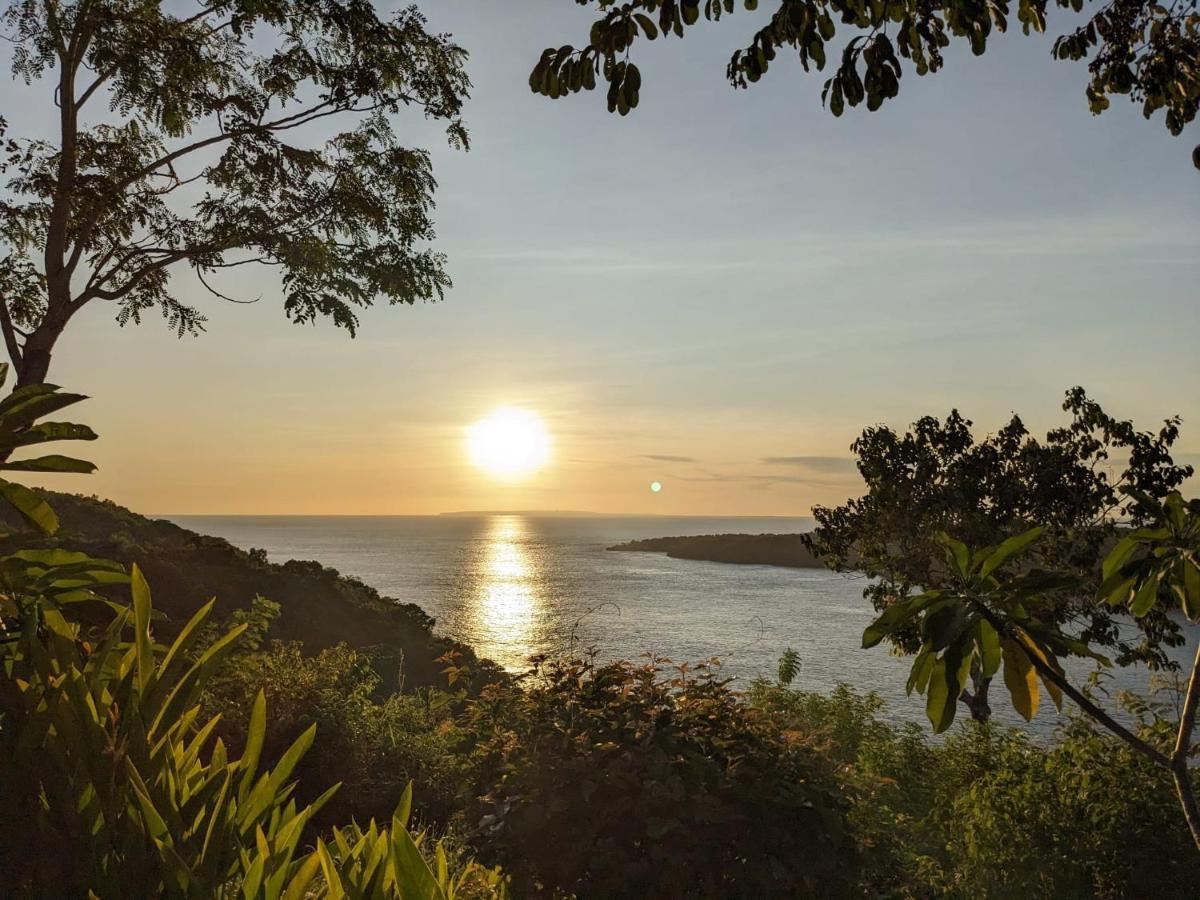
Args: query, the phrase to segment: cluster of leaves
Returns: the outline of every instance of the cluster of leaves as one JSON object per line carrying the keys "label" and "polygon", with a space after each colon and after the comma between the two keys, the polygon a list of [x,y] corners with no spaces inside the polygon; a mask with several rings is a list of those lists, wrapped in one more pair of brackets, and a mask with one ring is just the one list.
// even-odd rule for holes
{"label": "cluster of leaves", "polygon": [[[920,645],[905,689],[927,696],[927,713],[936,733],[944,731],[953,722],[960,697],[973,670],[990,680],[1001,669],[1015,709],[1028,721],[1037,711],[1040,695],[1035,657],[1061,674],[1058,656],[1073,654],[1109,662],[1091,651],[1086,643],[1061,632],[1055,624],[1054,592],[1073,586],[1074,580],[1033,571],[1008,579],[1000,579],[1000,568],[1022,554],[1044,531],[1039,527],[1004,541],[999,547],[972,552],[965,544],[941,534],[950,576],[945,587],[892,603],[863,634],[863,648],[874,647],[889,635],[917,621]],[[1043,674],[1041,679],[1057,708],[1062,709],[1061,688]]]}
{"label": "cluster of leaves", "polygon": [[[1047,529],[1031,551],[1031,563],[1044,570],[1079,577],[1079,589],[1061,594],[1052,615],[1057,622],[1076,621],[1082,639],[1114,649],[1117,664],[1144,662],[1157,667],[1168,663],[1163,647],[1179,645],[1178,626],[1169,616],[1155,611],[1141,619],[1136,639],[1124,638],[1110,610],[1093,602],[1101,578],[1100,563],[1105,551],[1117,538],[1119,516],[1140,524],[1146,514],[1120,493],[1126,486],[1154,498],[1164,498],[1193,473],[1190,466],[1175,465],[1170,453],[1179,433],[1179,419],[1169,419],[1158,432],[1139,431],[1131,422],[1111,417],[1079,387],[1068,391],[1063,405],[1072,421],[1037,440],[1016,415],[996,433],[977,441],[970,421],[954,410],[943,420],[924,416],[902,435],[883,425],[867,428],[851,447],[868,491],[838,507],[814,507],[818,527],[804,543],[834,569],[862,571],[871,578],[863,593],[880,612],[920,591],[938,588],[956,577],[937,535],[948,533],[971,547],[995,546],[1038,525]],[[904,652],[917,652],[921,637],[909,628],[890,630],[887,639]]]}
{"label": "cluster of leaves", "polygon": [[[48,415],[86,399],[83,395],[62,392],[58,386],[47,384],[20,386],[0,401],[0,470],[21,472],[52,473],[66,472],[88,474],[95,470],[94,464],[84,460],[59,454],[49,454],[29,459],[11,460],[12,454],[21,449],[62,440],[95,440],[96,434],[87,426],[73,423],[39,420]],[[48,504],[35,492],[20,484],[0,477],[0,496],[27,524],[43,534],[51,534],[58,529],[58,518]],[[0,363],[0,388],[6,382],[9,372],[8,364]]]}
{"label": "cluster of leaves", "polygon": [[[1144,117],[1149,120],[1160,109],[1165,110],[1165,124],[1172,135],[1178,135],[1195,117],[1200,104],[1200,8],[1195,0],[1166,4],[1124,1],[1106,3],[1095,16],[1084,25],[1056,40],[1053,53],[1058,59],[1078,61],[1090,58],[1088,66],[1091,78],[1087,90],[1089,106],[1095,115],[1109,108],[1109,96],[1124,95],[1141,104]],[[1200,146],[1194,150],[1194,163],[1200,168]]]}
{"label": "cluster of leaves", "polygon": [[[958,698],[972,672],[988,680],[1003,666],[1004,682],[1015,708],[1027,721],[1037,711],[1040,681],[1059,709],[1067,693],[1081,711],[1172,777],[1185,818],[1200,850],[1200,810],[1190,764],[1198,751],[1193,736],[1200,699],[1200,652],[1198,648],[1171,746],[1158,746],[1135,734],[1068,681],[1059,659],[1067,655],[1090,657],[1106,666],[1110,662],[1059,620],[1054,593],[1078,586],[1078,579],[1032,571],[1005,572],[1044,532],[1038,527],[998,545],[974,551],[946,535],[941,536],[951,577],[948,585],[892,604],[864,631],[863,646],[871,647],[893,632],[915,626],[921,643],[906,687],[927,696],[927,712],[935,731],[944,731],[954,719]],[[1149,525],[1132,530],[1117,543],[1104,562],[1100,596],[1111,606],[1141,622],[1155,610],[1161,615],[1181,612],[1193,626],[1200,622],[1200,500],[1186,501],[1175,491],[1162,504],[1147,495],[1129,491]]]}
{"label": "cluster of leaves", "polygon": [[478,823],[474,842],[509,870],[520,896],[555,896],[562,892],[583,897],[686,897],[841,896],[854,863],[831,767],[798,733],[785,731],[747,706],[706,666],[665,670],[661,660],[640,665],[575,660],[548,663],[538,668],[525,687],[498,687],[486,692],[471,708],[479,782],[469,820]]}
{"label": "cluster of leaves", "polygon": [[[774,10],[745,47],[734,52],[726,70],[730,83],[743,88],[761,79],[782,49],[792,49],[805,69],[825,70],[829,56],[837,59],[835,71],[824,83],[822,99],[834,115],[841,115],[845,107],[863,104],[873,111],[898,94],[904,59],[919,76],[940,70],[952,40],[964,41],[975,55],[984,54],[990,36],[1007,31],[1009,16],[1014,13],[1025,34],[1045,31],[1049,0],[997,0],[985,3],[958,0],[775,0]],[[1109,95],[1124,94],[1141,103],[1146,118],[1165,108],[1167,128],[1175,135],[1194,119],[1200,100],[1200,18],[1195,0],[1164,6],[1150,0],[1118,0],[1104,4],[1087,23],[1055,43],[1055,58],[1075,60],[1091,58],[1087,98],[1094,114],[1107,108]],[[742,7],[750,13],[759,9],[758,0],[577,0],[579,5],[595,7],[600,14],[591,27],[587,45],[580,49],[570,45],[545,50],[529,80],[533,91],[552,98],[595,88],[599,73],[609,82],[608,109],[623,114],[636,107],[642,79],[629,54],[637,40],[681,37],[702,18],[716,21]],[[1055,0],[1054,5],[1079,14],[1083,0]],[[855,32],[840,49],[831,46],[840,29]]]}

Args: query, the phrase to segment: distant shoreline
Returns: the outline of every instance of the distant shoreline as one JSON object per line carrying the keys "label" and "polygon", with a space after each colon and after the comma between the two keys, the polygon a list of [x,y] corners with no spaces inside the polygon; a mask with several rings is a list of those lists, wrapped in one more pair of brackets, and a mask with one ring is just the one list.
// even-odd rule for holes
{"label": "distant shoreline", "polygon": [[664,553],[670,558],[748,565],[766,565],[795,568],[824,568],[824,564],[809,552],[802,542],[803,534],[721,534],[654,538],[631,541],[606,548],[611,551]]}

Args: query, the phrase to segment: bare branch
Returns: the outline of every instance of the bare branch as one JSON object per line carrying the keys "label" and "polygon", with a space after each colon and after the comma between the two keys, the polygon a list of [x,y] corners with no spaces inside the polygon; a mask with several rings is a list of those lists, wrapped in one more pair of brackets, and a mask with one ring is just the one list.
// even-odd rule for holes
{"label": "bare branch", "polygon": [[253,300],[239,300],[226,295],[215,289],[206,281],[200,268],[196,268],[195,271],[197,277],[203,286],[211,293],[215,296],[221,299],[232,303],[244,305],[250,305],[258,302],[262,299],[261,295]]}

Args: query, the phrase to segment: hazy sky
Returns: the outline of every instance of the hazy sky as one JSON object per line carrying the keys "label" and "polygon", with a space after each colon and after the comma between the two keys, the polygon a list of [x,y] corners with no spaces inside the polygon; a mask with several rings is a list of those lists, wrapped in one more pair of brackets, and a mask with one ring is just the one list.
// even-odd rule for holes
{"label": "hazy sky", "polygon": [[[961,409],[986,432],[1017,410],[1036,429],[1058,423],[1063,390],[1081,383],[1112,412],[1150,428],[1173,412],[1185,416],[1182,457],[1200,462],[1200,279],[1200,177],[1188,159],[1200,128],[1175,138],[1122,101],[1099,119],[1086,111],[1084,66],[1050,60],[1050,38],[999,37],[980,60],[956,51],[942,73],[921,79],[906,70],[899,98],[874,115],[861,108],[834,120],[818,103],[822,77],[783,57],[753,90],[735,93],[723,79],[727,55],[753,32],[755,17],[741,14],[679,40],[639,48],[645,83],[639,109],[625,120],[606,113],[602,93],[551,102],[528,92],[527,73],[544,46],[583,42],[591,16],[569,0],[443,0],[419,4],[471,52],[470,153],[450,151],[434,128],[406,119],[403,133],[435,153],[439,239],[456,285],[443,304],[369,311],[356,341],[327,325],[296,327],[284,321],[273,275],[221,283],[263,300],[249,308],[204,301],[210,320],[206,336],[178,341],[157,319],[123,331],[95,304],[73,323],[56,356],[51,380],[94,396],[74,417],[98,429],[98,475],[57,479],[54,486],[101,494],[148,513],[419,513],[482,508],[558,508],[682,514],[806,514],[813,503],[839,501],[857,491],[847,447],[863,426]],[[471,467],[462,449],[465,426],[503,403],[540,412],[555,441],[551,464],[526,482],[502,486]],[[9,86],[6,111],[26,95]],[[184,273],[179,293],[201,295]]]}

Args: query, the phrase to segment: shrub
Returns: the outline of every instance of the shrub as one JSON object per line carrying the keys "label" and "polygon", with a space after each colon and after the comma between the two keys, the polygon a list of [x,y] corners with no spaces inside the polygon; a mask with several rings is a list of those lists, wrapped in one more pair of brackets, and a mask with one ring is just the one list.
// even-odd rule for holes
{"label": "shrub", "polygon": [[584,898],[836,896],[844,893],[854,866],[838,789],[827,761],[797,732],[789,732],[745,703],[710,668],[666,670],[664,660],[640,665],[575,660],[540,665],[525,689],[496,686],[474,703],[471,723],[477,739],[478,797],[471,814],[480,851],[492,853],[511,872],[520,896],[551,896],[563,891]]}
{"label": "shrub", "polygon": [[230,658],[205,695],[204,708],[222,716],[218,731],[232,748],[241,748],[246,740],[250,702],[261,690],[272,709],[265,740],[266,752],[278,751],[313,724],[318,727],[312,748],[297,768],[300,798],[308,800],[318,796],[332,776],[341,782],[342,788],[314,820],[318,826],[374,818],[385,821],[404,786],[412,780],[421,785],[421,814],[427,822],[446,824],[454,814],[467,779],[467,762],[457,750],[461,737],[442,695],[429,691],[401,694],[384,686],[369,654],[340,645],[309,656],[297,642],[273,642],[261,652],[247,652]]}
{"label": "shrub", "polygon": [[[959,860],[957,879],[962,894],[1003,898],[1121,898],[1125,897],[1192,898],[1200,881],[1200,862],[1169,781],[1159,768],[1121,742],[1076,719],[1049,748],[1034,746],[1021,732],[1009,731],[989,745],[990,766],[951,802],[947,833],[950,853]],[[955,753],[959,742],[974,740],[969,728],[942,752]]]}
{"label": "shrub", "polygon": [[[937,744],[927,742],[917,725],[894,725],[881,720],[883,701],[841,685],[829,696],[792,690],[761,680],[750,689],[747,700],[783,727],[804,730],[835,763],[850,807],[847,817],[859,848],[859,894],[872,897],[1109,898],[1152,896],[1165,900],[1192,897],[1200,874],[1200,862],[1178,813],[1170,783],[1151,762],[1083,720],[1073,720],[1045,745],[1034,743],[1020,731],[964,722]],[[1148,736],[1164,728],[1159,716],[1174,706],[1132,699],[1126,702],[1141,720],[1141,732]]]}

